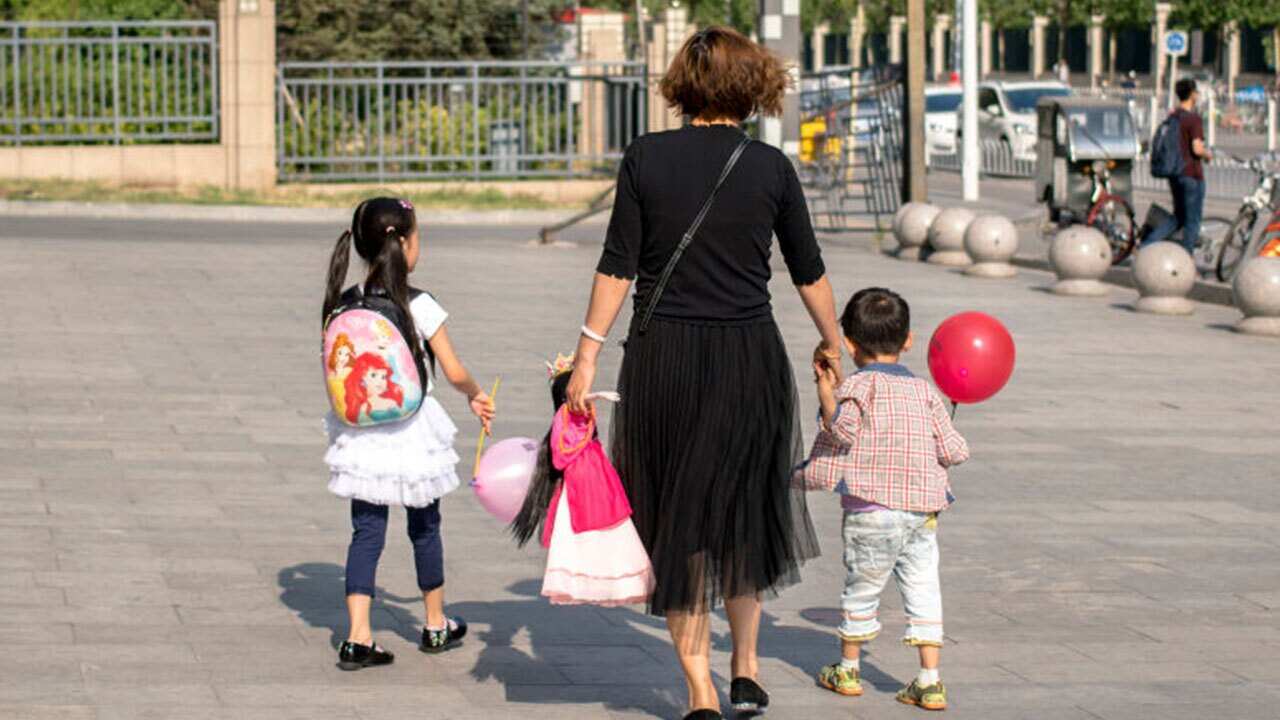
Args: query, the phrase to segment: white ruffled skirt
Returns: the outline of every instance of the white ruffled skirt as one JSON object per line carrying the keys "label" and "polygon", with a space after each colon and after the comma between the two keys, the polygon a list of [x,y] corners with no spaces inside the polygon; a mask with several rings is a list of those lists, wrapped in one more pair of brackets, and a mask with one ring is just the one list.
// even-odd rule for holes
{"label": "white ruffled skirt", "polygon": [[555,510],[555,519],[541,594],[553,604],[562,605],[589,604],[610,607],[646,602],[654,587],[654,577],[650,561],[630,517],[610,528],[579,533],[573,532],[566,491],[562,492]]}
{"label": "white ruffled skirt", "polygon": [[452,446],[457,429],[441,405],[434,398],[427,396],[416,414],[404,422],[365,428],[350,427],[330,413],[324,422],[331,441],[324,459],[330,470],[329,490],[340,497],[357,499],[379,505],[414,507],[425,507],[458,487],[460,482],[455,469],[460,459]]}

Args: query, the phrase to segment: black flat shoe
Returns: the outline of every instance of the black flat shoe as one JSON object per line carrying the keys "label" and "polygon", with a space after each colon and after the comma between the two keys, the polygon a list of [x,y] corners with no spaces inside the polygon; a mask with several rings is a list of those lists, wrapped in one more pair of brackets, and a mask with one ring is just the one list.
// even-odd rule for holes
{"label": "black flat shoe", "polygon": [[722,715],[719,711],[704,708],[693,711],[684,716],[683,720],[724,720]]}
{"label": "black flat shoe", "polygon": [[344,641],[339,648],[339,658],[338,667],[345,671],[353,671],[373,666],[388,665],[394,662],[394,655],[376,644],[366,646],[349,641]]}
{"label": "black flat shoe", "polygon": [[467,633],[467,625],[464,619],[457,617],[447,617],[446,626],[444,630],[434,630],[423,628],[422,639],[419,649],[423,652],[432,654],[444,652],[460,643]]}
{"label": "black flat shoe", "polygon": [[769,704],[769,697],[766,691],[752,679],[744,677],[732,679],[731,686],[731,704],[736,712],[748,714],[746,716],[764,714]]}

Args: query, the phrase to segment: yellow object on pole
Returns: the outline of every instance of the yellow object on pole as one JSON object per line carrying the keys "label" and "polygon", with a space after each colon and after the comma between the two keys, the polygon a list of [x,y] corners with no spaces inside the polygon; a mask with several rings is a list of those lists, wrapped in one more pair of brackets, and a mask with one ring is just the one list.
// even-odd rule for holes
{"label": "yellow object on pole", "polygon": [[[482,427],[478,440],[474,464],[473,465],[473,474],[478,467],[483,451],[485,441],[487,434],[486,430]],[[494,404],[496,410],[496,398],[501,382],[501,376],[498,376],[495,380],[489,397]]]}

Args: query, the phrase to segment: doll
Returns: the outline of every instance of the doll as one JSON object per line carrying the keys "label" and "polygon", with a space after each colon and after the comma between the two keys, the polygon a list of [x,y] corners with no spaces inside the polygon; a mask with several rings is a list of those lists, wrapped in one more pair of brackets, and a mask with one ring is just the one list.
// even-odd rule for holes
{"label": "doll", "polygon": [[541,544],[549,549],[542,593],[554,604],[589,604],[610,606],[644,602],[652,590],[654,581],[650,561],[630,519],[631,509],[620,480],[599,442],[594,411],[584,415],[570,413],[564,399],[572,367],[572,358],[559,357],[554,365],[548,363],[555,416],[544,441],[525,502],[510,529],[521,547],[541,528]]}

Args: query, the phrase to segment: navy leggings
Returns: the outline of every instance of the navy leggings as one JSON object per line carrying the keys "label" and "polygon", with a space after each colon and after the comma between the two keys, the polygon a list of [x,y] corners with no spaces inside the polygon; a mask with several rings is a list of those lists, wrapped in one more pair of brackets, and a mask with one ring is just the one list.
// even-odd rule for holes
{"label": "navy leggings", "polygon": [[[346,562],[346,594],[375,595],[375,575],[380,556],[384,547],[388,518],[388,507],[353,499],[351,506],[353,533]],[[438,499],[427,507],[406,508],[408,520],[408,535],[413,547],[419,588],[424,592],[443,586],[443,549],[440,534],[440,503]]]}

